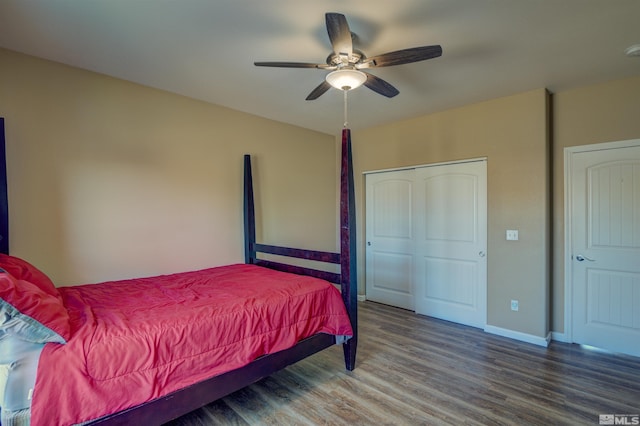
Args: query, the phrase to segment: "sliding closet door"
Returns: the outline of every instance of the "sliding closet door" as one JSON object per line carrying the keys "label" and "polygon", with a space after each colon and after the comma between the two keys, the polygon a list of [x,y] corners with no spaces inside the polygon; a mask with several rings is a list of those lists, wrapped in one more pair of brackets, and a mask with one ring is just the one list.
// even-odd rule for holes
{"label": "sliding closet door", "polygon": [[415,244],[416,256],[414,277],[416,290],[415,309],[417,313],[482,328],[486,325],[486,285],[487,269],[486,248],[487,244],[486,161],[476,161],[419,168],[415,170]]}
{"label": "sliding closet door", "polygon": [[404,170],[367,174],[366,180],[366,296],[369,300],[413,310],[414,306],[413,283],[414,258],[413,201],[413,170]]}

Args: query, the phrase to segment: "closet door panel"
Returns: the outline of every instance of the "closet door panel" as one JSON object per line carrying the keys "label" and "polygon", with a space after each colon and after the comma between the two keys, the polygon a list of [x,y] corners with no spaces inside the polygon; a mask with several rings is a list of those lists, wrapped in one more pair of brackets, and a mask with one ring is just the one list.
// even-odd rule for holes
{"label": "closet door panel", "polygon": [[366,297],[370,300],[414,310],[413,282],[414,260],[413,175],[413,170],[398,171],[370,174],[366,176]]}
{"label": "closet door panel", "polygon": [[480,161],[418,168],[415,174],[415,252],[416,258],[414,275],[415,289],[415,309],[418,313],[477,327],[485,327],[486,320],[486,162]]}

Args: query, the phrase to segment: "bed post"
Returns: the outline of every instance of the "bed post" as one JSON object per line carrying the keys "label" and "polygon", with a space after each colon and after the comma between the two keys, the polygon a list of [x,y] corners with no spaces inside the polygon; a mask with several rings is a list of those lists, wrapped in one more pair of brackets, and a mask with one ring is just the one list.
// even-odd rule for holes
{"label": "bed post", "polygon": [[255,263],[256,254],[255,247],[255,218],[254,201],[252,180],[252,176],[250,155],[246,154],[244,157],[244,225],[245,255],[245,263],[250,264]]}
{"label": "bed post", "polygon": [[341,168],[340,211],[341,281],[342,297],[350,318],[353,330],[353,337],[343,345],[346,369],[351,371],[355,368],[355,364],[358,332],[357,315],[357,287],[356,264],[356,247],[355,202],[351,146],[350,129],[344,128],[342,132],[342,155]]}
{"label": "bed post", "polygon": [[4,118],[0,117],[0,253],[9,254],[9,245],[8,206],[8,198],[6,158],[5,144],[4,123]]}

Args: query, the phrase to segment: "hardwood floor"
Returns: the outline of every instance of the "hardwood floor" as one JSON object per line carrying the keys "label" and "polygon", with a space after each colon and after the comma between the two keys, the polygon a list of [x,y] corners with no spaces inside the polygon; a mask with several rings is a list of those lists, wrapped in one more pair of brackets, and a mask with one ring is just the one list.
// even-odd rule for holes
{"label": "hardwood floor", "polygon": [[341,346],[333,347],[300,362],[270,377],[168,424],[172,426],[185,425],[433,425],[453,424],[490,425],[599,425],[599,414],[640,414],[640,358],[593,351],[579,346],[554,342],[545,348],[485,333],[481,330],[417,315],[409,311],[369,302],[359,303],[360,336],[356,369],[352,372],[345,371]]}

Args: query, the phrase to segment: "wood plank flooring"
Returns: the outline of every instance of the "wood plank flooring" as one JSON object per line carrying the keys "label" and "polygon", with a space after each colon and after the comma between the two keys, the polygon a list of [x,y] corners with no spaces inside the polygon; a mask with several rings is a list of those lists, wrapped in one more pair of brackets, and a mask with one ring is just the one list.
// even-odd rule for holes
{"label": "wood plank flooring", "polygon": [[359,306],[360,333],[356,369],[352,372],[345,371],[341,346],[332,347],[255,384],[167,424],[171,426],[188,425],[447,425],[599,425],[599,414],[640,414],[640,358],[584,349],[580,346],[553,342],[546,348],[488,334],[481,330],[417,315],[412,312],[370,302],[361,302]]}

